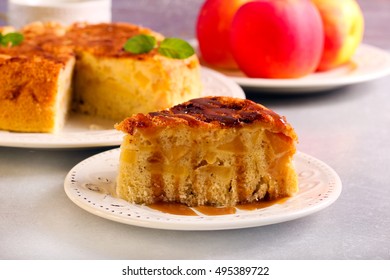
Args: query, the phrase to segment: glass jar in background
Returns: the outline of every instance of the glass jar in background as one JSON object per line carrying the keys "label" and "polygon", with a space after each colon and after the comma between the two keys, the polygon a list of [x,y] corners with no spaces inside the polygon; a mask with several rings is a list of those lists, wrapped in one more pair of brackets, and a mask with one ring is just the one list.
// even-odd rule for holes
{"label": "glass jar in background", "polygon": [[55,21],[67,25],[77,21],[83,21],[91,23],[107,22],[111,22],[111,0],[8,0],[8,5],[7,14],[5,15],[7,24],[18,28],[34,21]]}

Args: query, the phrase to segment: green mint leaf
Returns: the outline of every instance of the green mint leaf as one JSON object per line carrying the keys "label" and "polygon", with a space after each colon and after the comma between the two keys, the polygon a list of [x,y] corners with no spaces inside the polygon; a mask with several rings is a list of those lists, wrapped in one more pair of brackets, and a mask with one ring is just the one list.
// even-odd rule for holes
{"label": "green mint leaf", "polygon": [[0,44],[4,46],[16,46],[20,44],[21,44],[24,39],[24,36],[20,33],[16,33],[16,32],[14,33],[10,33],[3,35],[0,36]]}
{"label": "green mint leaf", "polygon": [[[184,59],[192,56],[195,52],[190,44],[184,40],[177,38],[165,38],[160,44],[158,48],[158,52],[162,55],[170,58],[179,59]],[[148,53],[156,47],[157,41],[153,36],[144,34],[140,34],[128,39],[124,46],[124,50],[131,53],[135,54],[139,54]]]}
{"label": "green mint leaf", "polygon": [[132,38],[128,39],[124,46],[124,50],[131,53],[136,54],[141,54],[150,52],[151,50],[155,48],[156,44],[156,39],[152,36],[144,34],[140,34],[140,35],[133,36]]}
{"label": "green mint leaf", "polygon": [[158,52],[162,55],[171,58],[180,59],[184,59],[189,57],[193,55],[195,52],[191,45],[187,42],[184,40],[177,38],[165,38],[161,43],[158,49]]}

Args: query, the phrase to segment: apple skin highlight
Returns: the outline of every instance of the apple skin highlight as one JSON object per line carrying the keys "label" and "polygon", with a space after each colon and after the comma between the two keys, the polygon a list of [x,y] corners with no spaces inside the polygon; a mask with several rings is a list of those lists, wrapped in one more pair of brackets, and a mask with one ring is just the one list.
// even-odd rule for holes
{"label": "apple skin highlight", "polygon": [[324,43],[323,28],[321,18],[318,11],[310,1],[304,0],[281,0],[275,1],[264,0],[246,3],[237,12],[233,20],[230,36],[233,55],[240,68],[248,77],[259,78],[299,78],[315,71],[321,58]]}
{"label": "apple skin highlight", "polygon": [[234,16],[239,7],[252,0],[206,0],[200,10],[196,24],[196,31],[201,58],[205,63],[215,68],[228,69],[239,69],[233,57],[230,44],[230,36],[231,24]]}

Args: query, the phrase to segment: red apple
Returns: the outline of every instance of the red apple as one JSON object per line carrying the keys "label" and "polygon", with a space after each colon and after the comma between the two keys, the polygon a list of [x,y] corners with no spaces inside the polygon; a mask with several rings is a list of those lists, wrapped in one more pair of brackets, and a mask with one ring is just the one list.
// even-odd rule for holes
{"label": "red apple", "polygon": [[329,70],[339,66],[349,61],[355,52],[362,40],[364,29],[364,17],[359,5],[355,0],[345,0],[341,1],[337,0],[312,0],[319,11],[323,21],[325,37],[323,54],[318,69],[320,71]]}
{"label": "red apple", "polygon": [[234,57],[241,70],[249,77],[266,78],[298,78],[314,72],[318,65],[323,51],[324,37],[323,26],[319,12],[314,5],[308,0],[258,0],[260,1],[250,2],[243,5],[239,8],[234,17],[231,28],[230,36],[232,51]]}
{"label": "red apple", "polygon": [[246,3],[252,0],[206,0],[199,12],[196,25],[196,32],[199,45],[199,48],[202,60],[211,66],[219,68],[232,69],[236,69],[237,66],[231,53],[230,41],[229,40],[229,35],[232,19],[238,8],[245,3]]}

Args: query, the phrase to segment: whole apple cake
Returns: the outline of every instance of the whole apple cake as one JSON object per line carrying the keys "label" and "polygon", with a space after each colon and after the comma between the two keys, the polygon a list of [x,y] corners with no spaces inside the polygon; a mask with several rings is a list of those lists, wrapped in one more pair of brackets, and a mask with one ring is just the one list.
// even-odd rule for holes
{"label": "whole apple cake", "polygon": [[122,121],[115,127],[125,133],[121,149],[119,172],[117,180],[117,196],[128,201],[139,204],[150,204],[161,201],[182,203],[192,207],[201,205],[230,206],[262,200],[270,200],[294,195],[298,191],[297,176],[293,166],[292,158],[296,150],[295,145],[297,138],[293,128],[285,119],[266,107],[248,100],[229,97],[204,97],[190,100],[166,110],[143,114],[136,114]]}
{"label": "whole apple cake", "polygon": [[[125,51],[124,46],[128,39],[140,34],[153,36],[159,44],[165,37],[149,29],[126,23],[110,23],[94,24],[78,23],[65,27],[55,23],[43,23],[37,22],[28,25],[17,31],[25,37],[19,46],[0,45],[0,129],[23,132],[56,132],[60,131],[71,108],[75,111],[114,120],[113,124],[132,114],[164,109],[192,98],[199,97],[202,90],[199,61],[196,54],[184,59],[173,59],[162,55],[154,49],[148,53],[136,54]],[[16,31],[12,28],[0,28],[1,36]]]}

